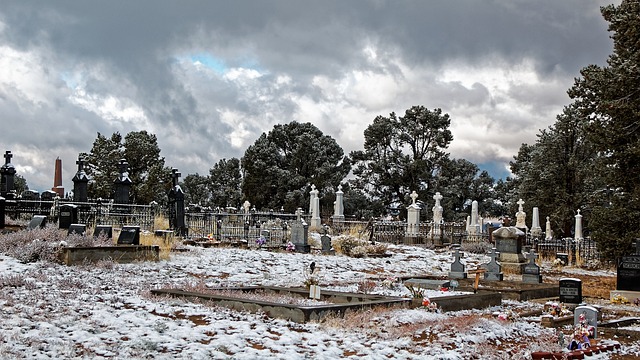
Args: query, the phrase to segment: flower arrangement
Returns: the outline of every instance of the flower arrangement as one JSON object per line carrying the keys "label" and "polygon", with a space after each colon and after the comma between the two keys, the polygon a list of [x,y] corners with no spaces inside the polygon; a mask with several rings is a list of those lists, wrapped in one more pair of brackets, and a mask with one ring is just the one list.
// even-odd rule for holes
{"label": "flower arrangement", "polygon": [[611,300],[611,303],[614,304],[624,304],[629,303],[629,300],[625,297],[620,294],[616,293],[617,294],[614,294]]}
{"label": "flower arrangement", "polygon": [[382,285],[387,288],[391,290],[395,290],[399,288],[401,284],[401,282],[398,278],[394,277],[389,277],[384,280],[383,279]]}
{"label": "flower arrangement", "polygon": [[422,306],[426,308],[429,312],[439,312],[440,308],[439,310],[437,303],[436,302],[432,302],[427,296],[424,296],[422,302]]}
{"label": "flower arrangement", "polygon": [[564,261],[562,259],[558,258],[556,258],[553,262],[553,266],[557,267],[561,267],[566,265]]}
{"label": "flower arrangement", "polygon": [[417,287],[417,288],[410,285],[405,284],[405,286],[409,291],[411,294],[412,298],[417,299],[426,297],[424,295],[424,289]]}
{"label": "flower arrangement", "polygon": [[290,241],[285,246],[286,251],[290,252],[294,252],[296,248],[294,244]]}
{"label": "flower arrangement", "polygon": [[498,319],[502,321],[512,321],[516,320],[519,316],[517,313],[512,310],[508,309],[502,312],[494,312],[493,315]]}
{"label": "flower arrangement", "polygon": [[261,235],[260,237],[256,239],[256,245],[260,248],[266,243],[266,239],[265,237]]}
{"label": "flower arrangement", "polygon": [[551,315],[555,317],[563,316],[567,316],[571,315],[571,311],[564,307],[562,303],[552,302],[548,302],[544,304],[543,312],[550,315]]}

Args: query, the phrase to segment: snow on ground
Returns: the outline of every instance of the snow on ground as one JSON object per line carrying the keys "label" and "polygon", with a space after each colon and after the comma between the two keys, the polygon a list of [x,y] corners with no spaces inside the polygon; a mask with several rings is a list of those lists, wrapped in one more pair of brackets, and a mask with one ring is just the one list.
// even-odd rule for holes
{"label": "snow on ground", "polygon": [[[410,297],[410,292],[403,286],[388,286],[387,278],[421,275],[446,275],[452,260],[450,253],[415,247],[390,245],[388,252],[394,255],[389,258],[353,258],[315,254],[300,254],[229,248],[189,248],[188,252],[172,253],[170,260],[129,264],[102,263],[72,267],[44,262],[24,264],[0,254],[0,359],[59,359],[63,358],[168,359],[328,359],[344,358],[371,359],[494,359],[529,358],[532,350],[552,350],[557,337],[553,330],[542,328],[536,323],[516,319],[507,321],[498,320],[491,314],[535,305],[505,300],[502,307],[446,313],[434,313],[421,309],[402,308],[364,311],[352,314],[344,319],[333,318],[319,323],[299,324],[258,314],[242,313],[202,303],[149,295],[149,290],[162,288],[238,286],[264,285],[271,286],[302,286],[310,263],[316,262],[321,288],[343,291],[356,291],[361,282],[372,279],[377,285],[373,293]],[[487,262],[488,256],[469,256],[462,261]],[[431,291],[428,295],[436,302],[440,291]]]}

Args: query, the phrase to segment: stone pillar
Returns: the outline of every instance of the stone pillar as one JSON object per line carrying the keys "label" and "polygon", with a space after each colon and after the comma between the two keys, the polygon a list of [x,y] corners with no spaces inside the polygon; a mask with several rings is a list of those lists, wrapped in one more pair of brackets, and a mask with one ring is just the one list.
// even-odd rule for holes
{"label": "stone pillar", "polygon": [[575,234],[574,239],[577,240],[581,240],[583,239],[582,226],[582,217],[584,217],[580,214],[580,210],[578,208],[577,213],[577,215],[575,215]]}
{"label": "stone pillar", "polygon": [[62,184],[62,160],[58,157],[55,162],[54,179],[54,184],[52,189],[51,190],[55,192],[60,197],[64,197],[64,188]]}
{"label": "stone pillar", "polygon": [[342,190],[342,186],[338,185],[336,193],[336,199],[334,205],[334,211],[333,220],[336,221],[344,221],[344,213],[343,196],[344,194]]}
{"label": "stone pillar", "polygon": [[546,217],[545,232],[545,239],[549,240],[552,239],[553,236],[551,227],[550,218],[549,216]]}
{"label": "stone pillar", "polygon": [[118,166],[119,170],[119,175],[114,182],[114,202],[117,204],[129,204],[129,194],[132,183],[128,175],[128,164],[125,159],[121,159]]}
{"label": "stone pillar", "polygon": [[315,185],[312,185],[312,189],[310,192],[311,216],[310,227],[318,229],[321,227],[320,208],[318,195],[319,191],[316,189]]}
{"label": "stone pillar", "polygon": [[85,161],[79,157],[76,163],[78,165],[78,169],[75,175],[72,180],[74,184],[73,197],[73,201],[80,202],[88,202],[88,186],[89,178],[83,169]]}
{"label": "stone pillar", "polygon": [[473,202],[472,200],[472,205],[471,214],[468,227],[468,233],[471,235],[476,235],[481,233],[481,229],[479,224],[478,223],[478,203],[475,199]]}
{"label": "stone pillar", "polygon": [[538,207],[533,207],[532,212],[532,220],[531,235],[535,237],[541,236],[542,232],[542,228],[540,227],[539,220],[539,211]]}
{"label": "stone pillar", "polygon": [[420,210],[420,206],[416,204],[416,199],[418,198],[418,194],[414,191],[413,191],[410,196],[412,199],[412,204],[407,207],[408,212],[407,219],[407,224],[406,237],[417,237],[419,234]]}
{"label": "stone pillar", "polygon": [[5,160],[5,164],[0,168],[0,196],[4,197],[9,198],[14,196],[14,179],[16,172],[16,170],[13,164],[11,164],[11,159],[13,155],[11,151],[7,151],[4,155]]}

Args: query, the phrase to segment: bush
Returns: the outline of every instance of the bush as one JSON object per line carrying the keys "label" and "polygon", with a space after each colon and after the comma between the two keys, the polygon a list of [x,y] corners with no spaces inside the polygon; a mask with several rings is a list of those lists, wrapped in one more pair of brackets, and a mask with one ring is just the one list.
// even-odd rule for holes
{"label": "bush", "polygon": [[337,252],[347,256],[356,257],[363,257],[372,254],[384,254],[388,248],[388,244],[380,243],[372,245],[369,241],[356,238],[352,236],[342,236],[344,237],[339,237],[332,240],[332,246]]}

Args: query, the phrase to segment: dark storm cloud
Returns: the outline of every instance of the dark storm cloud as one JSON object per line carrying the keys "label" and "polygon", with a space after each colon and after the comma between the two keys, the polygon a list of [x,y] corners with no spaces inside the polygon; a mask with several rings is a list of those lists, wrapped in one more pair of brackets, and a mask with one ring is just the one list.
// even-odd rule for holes
{"label": "dark storm cloud", "polygon": [[[362,143],[362,132],[377,114],[400,113],[412,105],[440,107],[464,128],[468,122],[490,133],[496,129],[509,130],[515,135],[496,147],[477,152],[505,160],[505,149],[517,151],[519,143],[534,140],[536,129],[547,127],[568,100],[564,93],[581,67],[591,63],[602,63],[611,52],[611,43],[599,11],[600,1],[362,1],[143,1],[8,1],[0,9],[0,64],[8,67],[0,78],[0,117],[12,127],[0,135],[0,146],[31,150],[22,161],[35,169],[43,162],[30,159],[33,155],[51,160],[64,152],[66,174],[73,174],[76,153],[89,151],[98,131],[106,135],[142,130],[154,131],[169,166],[178,166],[183,173],[204,173],[221,158],[240,157],[247,146],[276,123],[310,121],[337,140],[349,152]],[[488,73],[505,68],[511,78],[492,83],[487,77],[467,82],[475,73]],[[45,169],[26,176],[40,188],[48,186],[50,171]],[[460,63],[467,69],[451,81],[442,80],[443,72],[452,70]],[[220,69],[192,61],[200,53],[220,62]],[[458,139],[473,142],[477,132],[453,134]],[[530,71],[522,64],[531,64],[535,80],[518,81]],[[461,145],[455,157],[468,156]]]}

